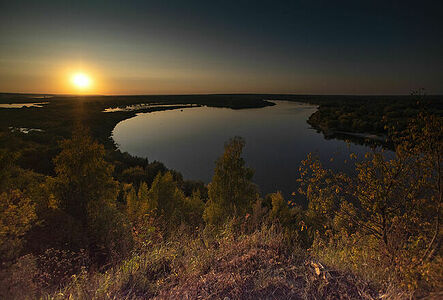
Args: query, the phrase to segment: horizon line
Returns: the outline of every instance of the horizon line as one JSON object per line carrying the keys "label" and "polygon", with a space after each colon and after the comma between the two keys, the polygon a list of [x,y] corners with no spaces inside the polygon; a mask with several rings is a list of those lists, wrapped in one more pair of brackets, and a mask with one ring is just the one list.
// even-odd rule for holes
{"label": "horizon line", "polygon": [[[184,94],[177,93],[167,94],[169,93],[155,94],[95,94],[53,93],[31,92],[4,92],[0,91],[0,94],[23,95],[45,95],[50,96],[73,97],[93,97],[102,96],[109,97],[126,96],[130,97],[143,96],[193,96],[216,95],[267,95],[302,96],[413,96],[411,93],[407,94],[394,93],[378,94],[350,94],[346,93],[340,94],[341,93],[335,94],[334,93],[328,94],[320,93],[322,94],[310,93],[265,93],[245,92],[213,93],[182,93]],[[443,96],[443,94],[426,94],[425,92],[424,96]]]}

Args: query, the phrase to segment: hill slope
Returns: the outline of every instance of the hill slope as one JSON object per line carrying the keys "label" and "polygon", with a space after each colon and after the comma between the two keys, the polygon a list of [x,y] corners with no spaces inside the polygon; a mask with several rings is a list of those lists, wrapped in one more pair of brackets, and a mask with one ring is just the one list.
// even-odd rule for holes
{"label": "hill slope", "polygon": [[223,237],[218,239],[206,238],[202,235],[192,238],[187,236],[178,238],[176,243],[171,242],[148,247],[136,253],[121,265],[104,273],[99,273],[76,277],[66,288],[53,294],[52,298],[57,299],[71,298],[76,299],[144,299],[148,298],[163,299],[337,299],[375,299],[378,293],[366,282],[351,274],[327,269],[307,255],[305,251],[290,247],[287,238],[281,231],[272,226],[251,233],[238,236],[225,232]]}

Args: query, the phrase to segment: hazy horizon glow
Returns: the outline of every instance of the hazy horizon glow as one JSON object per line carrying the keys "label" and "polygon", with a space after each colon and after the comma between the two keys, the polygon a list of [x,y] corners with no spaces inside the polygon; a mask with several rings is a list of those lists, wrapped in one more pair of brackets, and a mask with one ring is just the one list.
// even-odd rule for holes
{"label": "hazy horizon glow", "polygon": [[443,94],[443,21],[440,15],[443,4],[433,1],[339,1],[228,1],[219,2],[205,1],[97,1],[48,0],[44,1],[0,1],[0,92],[51,93],[77,93],[81,91],[72,84],[72,75],[80,71],[91,78],[91,87],[80,92],[95,94],[181,94],[204,93],[278,93],[319,94],[408,94],[411,89],[424,88],[430,94]]}

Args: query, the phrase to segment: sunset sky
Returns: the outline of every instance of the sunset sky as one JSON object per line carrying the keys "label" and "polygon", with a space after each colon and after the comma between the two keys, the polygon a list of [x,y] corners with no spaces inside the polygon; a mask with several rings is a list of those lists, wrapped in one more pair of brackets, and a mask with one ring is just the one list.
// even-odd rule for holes
{"label": "sunset sky", "polygon": [[[130,94],[247,93],[348,94],[408,94],[411,89],[424,88],[431,94],[443,94],[443,22],[441,1],[240,1],[166,1],[109,1],[67,1],[63,0],[45,1],[0,1],[0,92]],[[84,85],[75,85],[75,78],[83,80]]]}

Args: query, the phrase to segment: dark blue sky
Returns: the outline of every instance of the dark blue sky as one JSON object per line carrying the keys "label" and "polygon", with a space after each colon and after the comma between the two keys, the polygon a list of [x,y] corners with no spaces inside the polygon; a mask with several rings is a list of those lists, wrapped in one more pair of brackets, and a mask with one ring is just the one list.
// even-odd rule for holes
{"label": "dark blue sky", "polygon": [[438,1],[193,1],[62,1],[0,1],[0,91],[19,92],[73,92],[68,79],[72,72],[84,72],[92,78],[94,85],[90,92],[111,94],[190,93],[230,93],[245,92],[268,93],[353,94],[408,94],[410,90],[422,87],[432,94],[443,94],[443,5]]}

